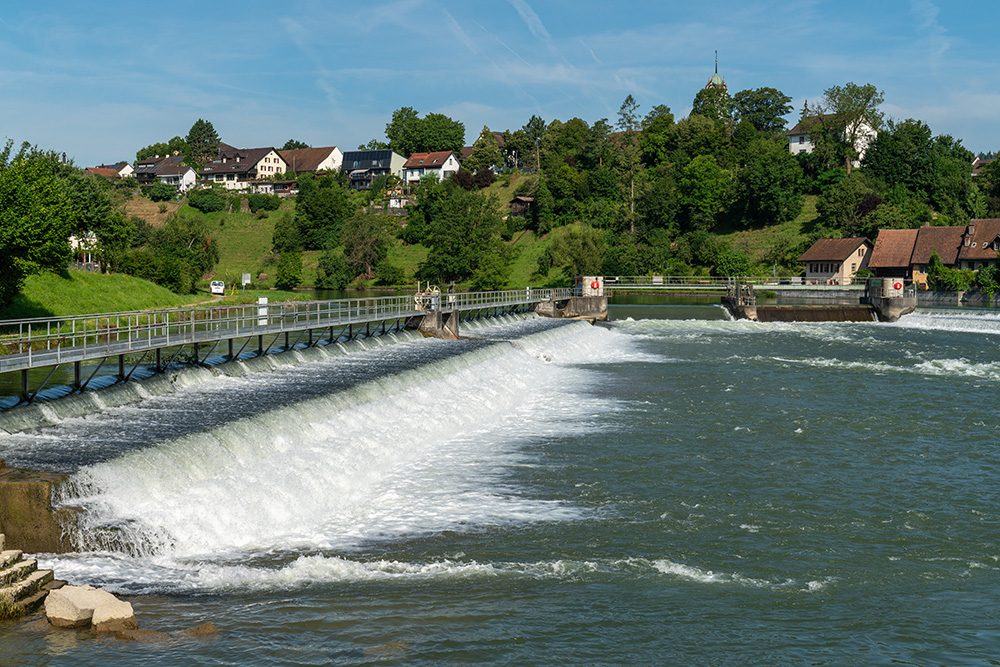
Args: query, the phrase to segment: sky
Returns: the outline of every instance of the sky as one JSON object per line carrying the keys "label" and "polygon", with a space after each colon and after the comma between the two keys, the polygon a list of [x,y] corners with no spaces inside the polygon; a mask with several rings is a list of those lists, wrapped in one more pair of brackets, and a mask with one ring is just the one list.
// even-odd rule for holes
{"label": "sky", "polygon": [[0,137],[65,153],[80,167],[133,159],[138,149],[185,134],[199,117],[211,122],[224,142],[247,148],[283,145],[288,139],[352,150],[374,138],[382,140],[394,110],[404,106],[462,121],[470,145],[485,125],[495,131],[519,129],[533,114],[550,121],[615,119],[622,102],[631,93],[644,113],[663,103],[679,118],[689,114],[693,98],[713,74],[715,54],[730,91],[772,86],[793,98],[789,127],[794,124],[805,101],[816,101],[833,85],[872,83],[886,94],[882,109],[890,118],[923,120],[935,134],[950,134],[974,152],[1000,150],[1000,50],[993,48],[1000,12],[997,0],[812,0],[618,1],[566,0],[342,0],[227,3],[179,0],[169,3],[51,1],[36,3],[7,2],[0,9]]}

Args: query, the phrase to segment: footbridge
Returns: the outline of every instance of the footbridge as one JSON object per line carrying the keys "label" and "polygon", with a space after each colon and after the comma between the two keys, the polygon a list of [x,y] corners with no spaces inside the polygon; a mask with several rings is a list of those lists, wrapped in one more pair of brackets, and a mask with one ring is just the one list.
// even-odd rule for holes
{"label": "footbridge", "polygon": [[304,346],[324,345],[382,335],[406,328],[418,329],[426,335],[458,338],[460,320],[536,310],[550,316],[562,316],[575,293],[573,289],[525,289],[521,290],[457,293],[442,293],[434,288],[418,291],[417,295],[354,299],[268,303],[266,297],[253,304],[195,307],[63,317],[0,321],[0,374],[20,373],[19,405],[33,402],[59,366],[72,365],[71,391],[83,392],[107,363],[117,364],[116,381],[126,382],[140,366],[160,373],[181,356],[186,363],[204,364],[209,356],[222,354],[227,360]]}
{"label": "footbridge", "polygon": [[815,290],[819,291],[842,290],[853,290],[864,291],[866,283],[864,279],[853,280],[849,279],[839,280],[797,276],[744,277],[734,278],[710,276],[687,276],[649,275],[645,276],[605,276],[601,279],[604,290],[608,292],[623,291],[645,292],[650,291],[696,291],[725,293],[730,286],[736,282],[755,290],[781,291],[786,290]]}

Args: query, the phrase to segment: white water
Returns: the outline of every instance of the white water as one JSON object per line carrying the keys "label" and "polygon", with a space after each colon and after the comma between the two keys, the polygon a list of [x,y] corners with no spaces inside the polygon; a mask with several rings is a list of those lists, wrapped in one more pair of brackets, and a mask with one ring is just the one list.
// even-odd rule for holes
{"label": "white water", "polygon": [[[371,576],[372,565],[349,562],[349,553],[373,542],[431,535],[444,531],[474,531],[497,525],[579,519],[580,509],[540,498],[507,484],[507,470],[532,463],[532,447],[543,447],[547,438],[594,427],[590,415],[616,409],[615,402],[593,394],[596,372],[578,367],[577,363],[627,359],[631,353],[620,335],[606,329],[573,325],[519,339],[514,346],[502,343],[196,434],[161,443],[78,471],[62,502],[84,508],[82,532],[91,551],[62,557],[54,565],[62,577],[137,590],[197,589],[258,584],[282,585],[319,576]],[[392,565],[399,575],[426,576],[425,565]],[[277,569],[246,564],[257,557],[290,560]]]}

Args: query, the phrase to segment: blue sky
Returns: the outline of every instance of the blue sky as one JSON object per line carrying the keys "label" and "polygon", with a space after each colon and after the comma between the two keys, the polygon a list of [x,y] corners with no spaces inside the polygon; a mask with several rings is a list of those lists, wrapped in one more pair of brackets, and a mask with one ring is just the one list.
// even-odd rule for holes
{"label": "blue sky", "polygon": [[936,134],[952,134],[973,151],[1000,150],[1000,59],[994,46],[1000,8],[996,0],[718,1],[442,0],[256,2],[84,3],[73,1],[6,3],[0,10],[0,136],[67,153],[80,167],[123,159],[133,161],[136,149],[186,132],[199,117],[211,121],[224,141],[242,147],[279,146],[292,137],[315,146],[336,145],[348,151],[373,138],[381,138],[395,108],[410,106],[422,114],[438,111],[464,123],[469,144],[485,125],[497,131],[520,128],[532,114],[551,120],[614,118],[623,98],[633,93],[643,114],[656,104],[667,104],[678,118],[688,113],[694,96],[712,74],[715,49],[730,92],[764,86],[775,87],[794,98],[793,124],[805,100],[816,100],[831,85],[871,82],[885,91],[884,111],[891,117],[924,119]]}

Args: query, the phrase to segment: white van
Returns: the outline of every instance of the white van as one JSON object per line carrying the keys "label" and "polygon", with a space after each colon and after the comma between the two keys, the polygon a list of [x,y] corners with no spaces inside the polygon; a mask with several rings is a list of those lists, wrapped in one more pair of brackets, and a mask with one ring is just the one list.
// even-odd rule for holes
{"label": "white van", "polygon": [[225,295],[225,283],[222,281],[211,281],[210,286],[210,293],[214,295]]}

